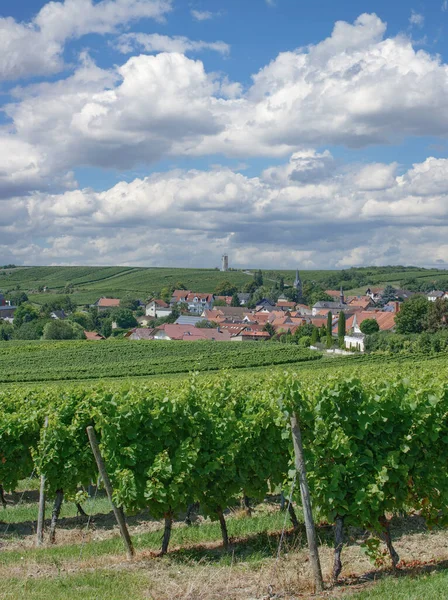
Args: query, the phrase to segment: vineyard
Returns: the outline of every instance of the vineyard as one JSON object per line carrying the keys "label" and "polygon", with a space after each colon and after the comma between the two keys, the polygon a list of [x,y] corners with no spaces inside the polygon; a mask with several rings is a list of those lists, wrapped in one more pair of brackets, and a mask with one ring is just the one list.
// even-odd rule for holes
{"label": "vineyard", "polygon": [[57,539],[56,525],[62,497],[87,505],[85,490],[99,477],[86,432],[88,425],[94,427],[114,490],[114,501],[130,515],[148,510],[152,518],[163,522],[162,553],[167,553],[173,522],[188,507],[197,502],[204,517],[218,522],[225,548],[230,544],[226,511],[242,497],[256,504],[284,489],[286,498],[292,488],[295,506],[301,505],[296,481],[289,417],[296,412],[300,424],[315,519],[335,528],[334,581],[341,572],[347,538],[342,533],[352,527],[368,532],[363,541],[364,550],[378,564],[401,564],[390,533],[390,518],[394,515],[413,514],[424,520],[428,528],[444,528],[448,514],[448,478],[446,468],[448,444],[448,362],[444,356],[424,363],[415,358],[389,365],[385,361],[367,366],[355,361],[357,377],[332,369],[318,369],[314,363],[298,371],[200,377],[192,374],[187,380],[170,383],[108,384],[61,388],[8,390],[0,394],[0,481],[7,492],[31,475],[45,475],[47,495],[56,500],[49,536]]}
{"label": "vineyard", "polygon": [[[144,268],[132,267],[87,267],[23,267],[0,269],[0,290],[21,290],[27,292],[31,301],[39,305],[56,300],[66,287],[70,285],[72,292],[72,300],[79,305],[94,303],[101,296],[121,298],[129,295],[144,300],[166,287],[174,286],[181,281],[187,288],[199,292],[213,292],[217,285],[225,279],[241,289],[252,280],[252,276],[244,271],[229,271],[224,274],[215,269]],[[426,280],[431,281],[437,278],[446,276],[446,271],[413,267],[371,267],[350,270],[367,278],[371,285],[381,286],[389,283],[397,285],[404,279],[412,277],[419,281]],[[327,270],[301,270],[301,276],[304,282],[313,281],[321,284],[339,272]],[[281,276],[287,285],[291,285],[295,276],[295,271],[291,270],[264,271],[266,282],[274,281]],[[38,290],[44,287],[49,289],[44,293]],[[366,292],[363,287],[358,293]]]}
{"label": "vineyard", "polygon": [[215,371],[221,369],[258,367],[272,365],[293,364],[321,359],[321,354],[295,346],[275,343],[264,344],[244,344],[232,342],[204,342],[134,341],[114,339],[98,342],[86,343],[85,341],[37,342],[14,342],[0,343],[0,383],[76,380],[110,378],[127,378],[198,371]]}

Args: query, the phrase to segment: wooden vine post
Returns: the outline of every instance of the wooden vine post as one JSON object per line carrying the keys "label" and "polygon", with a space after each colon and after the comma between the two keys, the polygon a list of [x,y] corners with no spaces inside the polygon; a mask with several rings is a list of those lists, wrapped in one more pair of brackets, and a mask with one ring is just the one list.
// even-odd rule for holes
{"label": "wooden vine post", "polygon": [[[41,473],[40,481],[39,500],[38,512],[37,531],[37,541],[36,539],[37,546],[41,546],[43,543],[43,535],[45,516],[45,484],[46,480],[45,475]],[[44,427],[46,432],[48,425],[48,417],[45,418]]]}
{"label": "wooden vine post", "polygon": [[310,554],[310,559],[314,576],[315,592],[320,592],[324,590],[323,580],[319,556],[315,527],[312,512],[311,500],[307,481],[305,460],[304,460],[301,433],[296,413],[293,413],[290,420],[293,442],[295,458],[295,466],[299,476],[300,489],[306,530],[307,538]]}
{"label": "wooden vine post", "polygon": [[123,509],[115,505],[112,497],[113,491],[111,483],[106,470],[105,464],[100,451],[95,432],[93,426],[87,427],[87,432],[92,450],[103,482],[116,519],[119,526],[120,531],[127,553],[128,559],[133,559],[135,552],[127,527],[124,515]]}

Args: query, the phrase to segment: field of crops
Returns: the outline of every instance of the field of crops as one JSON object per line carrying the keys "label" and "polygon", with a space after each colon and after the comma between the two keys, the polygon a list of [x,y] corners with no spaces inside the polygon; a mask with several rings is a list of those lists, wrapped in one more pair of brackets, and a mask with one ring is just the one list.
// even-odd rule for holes
{"label": "field of crops", "polygon": [[[145,300],[165,287],[173,286],[180,281],[188,288],[198,292],[212,292],[223,279],[229,280],[240,289],[251,280],[250,276],[241,271],[230,271],[224,274],[215,269],[142,268],[122,267],[21,267],[13,269],[0,269],[0,291],[11,290],[18,288],[26,292],[32,292],[29,296],[32,301],[38,304],[42,304],[54,298],[54,294],[61,291],[68,285],[73,285],[73,300],[80,305],[95,302],[100,296],[121,297],[131,295]],[[44,286],[48,288],[48,293],[39,293],[38,288]]]}
{"label": "field of crops", "polygon": [[290,364],[320,359],[322,354],[294,346],[274,343],[248,344],[232,342],[208,342],[131,341],[122,339],[115,339],[98,342],[75,341],[25,342],[0,342],[0,383],[53,381],[111,378],[127,378],[174,373],[187,373],[193,371],[215,371],[219,369],[244,368]]}

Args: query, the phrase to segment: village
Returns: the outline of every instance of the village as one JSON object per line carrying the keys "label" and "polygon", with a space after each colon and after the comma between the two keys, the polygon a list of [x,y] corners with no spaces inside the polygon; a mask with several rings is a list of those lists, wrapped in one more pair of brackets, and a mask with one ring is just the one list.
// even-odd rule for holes
{"label": "village", "polygon": [[[438,321],[431,333],[446,327],[447,291],[435,290],[424,293],[390,287],[366,287],[365,293],[357,295],[346,295],[343,289],[325,289],[312,282],[313,295],[308,281],[304,286],[298,269],[292,285],[270,279],[273,284],[263,281],[262,270],[246,273],[254,278],[240,290],[224,278],[215,289],[204,293],[188,289],[180,282],[175,286],[166,288],[148,299],[100,297],[93,304],[77,307],[68,294],[37,308],[29,302],[25,292],[7,295],[0,293],[0,339],[85,339],[91,341],[100,341],[107,338],[124,338],[134,340],[257,342],[275,341],[294,344],[335,354],[366,351],[366,337],[379,333],[420,333],[428,329],[428,314],[435,311]],[[416,322],[418,316],[411,316],[411,324],[397,326],[401,317],[397,318],[404,304],[406,309],[424,303],[425,321],[424,326]],[[224,275],[229,269],[228,256],[224,254],[220,270]],[[386,336],[376,350],[384,346],[384,340],[393,339]]]}

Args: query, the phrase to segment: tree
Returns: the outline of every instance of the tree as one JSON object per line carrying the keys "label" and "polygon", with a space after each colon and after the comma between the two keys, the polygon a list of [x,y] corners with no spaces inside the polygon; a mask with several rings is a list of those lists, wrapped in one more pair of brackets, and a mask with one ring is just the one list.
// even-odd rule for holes
{"label": "tree", "polygon": [[15,331],[14,335],[14,339],[25,340],[37,340],[41,339],[43,332],[44,327],[48,320],[44,319],[36,319],[36,320],[25,322],[17,329]]}
{"label": "tree", "polygon": [[164,300],[165,302],[169,303],[172,297],[175,288],[171,286],[171,287],[163,287],[160,293],[160,298]]}
{"label": "tree", "polygon": [[243,288],[243,292],[245,293],[252,294],[256,291],[258,286],[257,285],[255,281],[255,280],[248,282]]}
{"label": "tree", "polygon": [[379,327],[378,322],[374,319],[367,319],[363,321],[362,322],[360,326],[361,332],[365,334],[366,335],[371,335],[378,332],[379,331]]}
{"label": "tree", "polygon": [[138,323],[133,314],[131,310],[124,308],[120,308],[113,312],[112,317],[117,324],[119,328],[127,329],[138,326]]}
{"label": "tree", "polygon": [[330,349],[333,345],[332,330],[332,313],[333,312],[329,311],[327,316],[326,337],[326,347]]}
{"label": "tree", "polygon": [[39,319],[39,313],[32,305],[28,303],[24,303],[18,307],[14,314],[14,325],[17,329],[24,323]]}
{"label": "tree", "polygon": [[271,323],[267,322],[263,328],[263,332],[264,331],[268,332],[271,337],[275,335],[276,332],[274,327]]}
{"label": "tree", "polygon": [[120,308],[123,308],[128,309],[132,311],[136,311],[139,308],[140,304],[140,300],[128,295],[124,298],[120,300]]}
{"label": "tree", "polygon": [[49,316],[53,311],[62,310],[67,313],[75,312],[77,306],[74,302],[68,295],[63,297],[53,300],[42,305],[41,311],[44,315]]}
{"label": "tree", "polygon": [[440,329],[447,327],[448,323],[448,299],[437,298],[435,302],[430,302],[428,309],[427,321],[426,328],[429,332],[434,333]]}
{"label": "tree", "polygon": [[84,329],[79,324],[68,321],[56,320],[52,320],[45,325],[43,331],[43,339],[48,340],[62,340],[81,339],[85,339]]}
{"label": "tree", "polygon": [[9,298],[11,305],[19,307],[21,305],[27,302],[28,302],[28,297],[26,293],[24,292],[17,292],[15,293],[10,295]]}
{"label": "tree", "polygon": [[311,342],[311,336],[307,335],[303,336],[299,339],[298,344],[301,347],[306,348],[310,346]]}
{"label": "tree", "polygon": [[238,307],[240,306],[240,302],[237,293],[235,293],[232,295],[231,306],[234,307]]}
{"label": "tree", "polygon": [[200,328],[209,329],[216,328],[216,323],[208,320],[207,319],[203,319],[203,320],[197,322],[195,326],[196,328]]}
{"label": "tree", "polygon": [[313,326],[313,329],[311,337],[311,345],[313,345],[313,346],[320,341],[319,330],[317,327]]}
{"label": "tree", "polygon": [[346,332],[346,317],[344,312],[339,313],[338,326],[338,338],[340,347],[343,348],[345,345],[344,339]]}
{"label": "tree", "polygon": [[400,312],[395,316],[396,329],[397,333],[420,333],[426,329],[430,302],[426,297],[420,296],[414,296],[401,305]]}
{"label": "tree", "polygon": [[94,320],[91,314],[86,312],[77,312],[70,316],[70,320],[82,326],[84,330],[90,331],[94,329],[95,325]]}
{"label": "tree", "polygon": [[112,319],[110,318],[106,318],[108,319],[104,319],[101,328],[101,333],[105,338],[109,338],[111,336],[112,332]]}
{"label": "tree", "polygon": [[178,281],[175,285],[175,289],[180,290],[187,290],[187,288],[184,283]]}
{"label": "tree", "polygon": [[263,275],[261,269],[259,269],[254,275],[254,281],[257,287],[259,287],[263,286]]}
{"label": "tree", "polygon": [[297,328],[294,334],[295,339],[299,339],[304,336],[308,336],[311,337],[315,328],[314,325],[310,324],[311,323],[307,323]]}
{"label": "tree", "polygon": [[232,296],[233,294],[238,292],[238,290],[236,286],[229,281],[227,280],[223,280],[217,285],[215,289],[214,294],[218,296]]}
{"label": "tree", "polygon": [[214,307],[218,307],[227,306],[227,304],[225,300],[221,299],[216,299],[215,301],[214,299],[213,305]]}
{"label": "tree", "polygon": [[389,283],[385,288],[382,295],[381,300],[381,304],[385,305],[385,304],[396,299],[396,290]]}
{"label": "tree", "polygon": [[12,339],[14,333],[14,329],[12,325],[9,323],[5,321],[0,320],[0,341],[7,341],[11,339]]}

